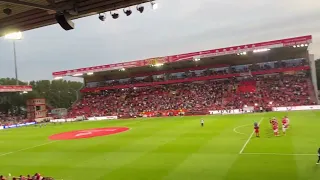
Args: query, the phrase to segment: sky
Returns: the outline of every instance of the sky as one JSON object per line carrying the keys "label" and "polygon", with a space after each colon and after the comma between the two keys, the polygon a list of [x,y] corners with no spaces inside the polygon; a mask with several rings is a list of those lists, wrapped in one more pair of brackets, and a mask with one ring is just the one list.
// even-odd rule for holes
{"label": "sky", "polygon": [[[314,54],[316,58],[320,58],[320,0],[314,0],[197,0],[158,0],[159,9],[151,10],[150,4],[145,4],[145,12],[141,14],[135,11],[135,7],[132,8],[133,14],[127,18],[120,10],[120,18],[116,20],[112,19],[108,13],[105,22],[100,21],[97,15],[75,20],[76,29],[69,31],[64,31],[58,24],[24,32],[23,39],[16,42],[19,79],[25,81],[48,79],[52,79],[52,72],[70,69],[150,58],[211,49],[278,39],[307,35],[313,35],[313,43],[310,47],[310,52]],[[14,77],[13,49],[12,42],[0,37],[0,77]]]}

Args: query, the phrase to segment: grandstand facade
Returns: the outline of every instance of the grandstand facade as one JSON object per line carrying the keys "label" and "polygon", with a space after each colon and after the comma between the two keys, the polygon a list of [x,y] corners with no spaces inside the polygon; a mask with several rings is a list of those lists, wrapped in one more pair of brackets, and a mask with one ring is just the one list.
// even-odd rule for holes
{"label": "grandstand facade", "polygon": [[237,110],[246,111],[271,111],[273,107],[309,105],[318,104],[317,83],[315,74],[315,65],[313,55],[309,54],[308,48],[312,41],[311,35],[264,42],[196,52],[171,56],[160,57],[143,60],[62,71],[53,73],[54,78],[58,79],[64,76],[75,76],[84,78],[85,86],[81,91],[83,95],[82,99],[77,102],[69,113],[69,116],[112,116],[125,117],[186,115],[207,114],[214,111],[220,112]]}

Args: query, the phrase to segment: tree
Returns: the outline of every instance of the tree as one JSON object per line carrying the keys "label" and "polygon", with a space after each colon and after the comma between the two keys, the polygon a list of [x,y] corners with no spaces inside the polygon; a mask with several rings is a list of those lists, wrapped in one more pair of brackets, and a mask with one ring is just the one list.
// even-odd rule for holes
{"label": "tree", "polygon": [[[84,85],[80,82],[61,80],[56,80],[52,81],[48,80],[41,80],[39,81],[32,81],[28,83],[22,82],[18,82],[22,85],[32,85],[33,91],[24,94],[18,93],[1,93],[1,99],[6,101],[0,102],[0,110],[10,112],[16,111],[20,111],[21,107],[25,107],[27,99],[40,98],[45,98],[48,106],[56,108],[69,108],[77,99],[80,88]],[[11,78],[0,78],[0,85],[15,85],[15,79]]]}

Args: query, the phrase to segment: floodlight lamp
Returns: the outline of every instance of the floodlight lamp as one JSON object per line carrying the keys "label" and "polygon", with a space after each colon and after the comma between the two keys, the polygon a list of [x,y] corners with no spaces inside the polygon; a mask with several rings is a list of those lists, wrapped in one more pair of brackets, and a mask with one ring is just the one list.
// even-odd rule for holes
{"label": "floodlight lamp", "polygon": [[120,71],[125,71],[126,69],[125,68],[121,68]]}
{"label": "floodlight lamp", "polygon": [[305,47],[308,47],[308,44],[305,44]]}
{"label": "floodlight lamp", "polygon": [[143,13],[144,9],[144,6],[142,6],[139,5],[136,7],[137,11],[140,11],[138,12]]}
{"label": "floodlight lamp", "polygon": [[93,75],[94,73],[93,72],[89,72],[89,73],[86,74],[88,75]]}
{"label": "floodlight lamp", "polygon": [[118,13],[114,13],[110,12],[111,15],[113,19],[118,19],[119,18],[119,14]]}
{"label": "floodlight lamp", "polygon": [[84,75],[81,73],[77,73],[79,74],[74,74],[73,76],[75,77]]}
{"label": "floodlight lamp", "polygon": [[304,47],[304,44],[301,44],[301,47]]}
{"label": "floodlight lamp", "polygon": [[162,63],[158,63],[153,66],[158,67],[163,66],[163,64]]}
{"label": "floodlight lamp", "polygon": [[298,46],[294,45],[293,47],[296,48]]}
{"label": "floodlight lamp", "polygon": [[151,4],[153,10],[156,10],[158,8],[158,4],[154,1],[152,1]]}
{"label": "floodlight lamp", "polygon": [[300,47],[300,45],[297,45],[297,47]]}
{"label": "floodlight lamp", "polygon": [[19,32],[10,33],[5,35],[4,37],[5,39],[18,40],[22,39],[22,32],[19,31]]}
{"label": "floodlight lamp", "polygon": [[192,60],[196,61],[200,61],[200,58],[195,58]]}
{"label": "floodlight lamp", "polygon": [[99,14],[99,17],[98,17],[101,21],[105,21],[106,17],[105,14]]}
{"label": "floodlight lamp", "polygon": [[132,13],[133,12],[129,9],[125,10],[124,8],[123,11],[126,15],[126,16],[130,16]]}
{"label": "floodlight lamp", "polygon": [[54,77],[54,80],[58,80],[64,78],[62,77]]}

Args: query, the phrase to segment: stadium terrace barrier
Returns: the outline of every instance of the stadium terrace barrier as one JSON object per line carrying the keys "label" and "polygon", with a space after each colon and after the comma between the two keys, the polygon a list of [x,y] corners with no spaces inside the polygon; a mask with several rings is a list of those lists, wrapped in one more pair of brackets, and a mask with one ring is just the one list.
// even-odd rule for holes
{"label": "stadium terrace barrier", "polygon": [[272,110],[275,111],[292,111],[307,110],[320,110],[320,105],[314,105],[310,106],[300,106],[284,107],[273,107]]}
{"label": "stadium terrace barrier", "polygon": [[88,120],[91,121],[107,120],[118,119],[118,116],[104,116],[100,117],[89,117]]}
{"label": "stadium terrace barrier", "polygon": [[24,123],[12,125],[6,126],[2,126],[2,128],[0,128],[1,129],[5,129],[14,128],[26,126],[33,125],[37,123],[35,122],[30,122],[28,123]]}

